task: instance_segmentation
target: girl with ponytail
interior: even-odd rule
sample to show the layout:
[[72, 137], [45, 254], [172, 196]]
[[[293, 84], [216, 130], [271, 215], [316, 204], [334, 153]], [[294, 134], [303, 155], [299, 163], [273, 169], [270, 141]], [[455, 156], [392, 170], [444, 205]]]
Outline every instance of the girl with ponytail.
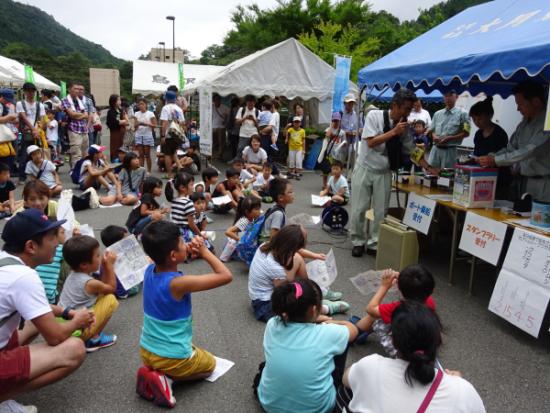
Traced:
[[[348, 412], [358, 413], [367, 412], [419, 412], [450, 411], [458, 413], [484, 413], [485, 409], [479, 394], [469, 382], [462, 378], [460, 372], [447, 370], [443, 371], [436, 368], [436, 360], [438, 349], [441, 343], [441, 324], [435, 313], [419, 302], [412, 300], [403, 301], [393, 312], [391, 325], [394, 345], [398, 352], [396, 359], [388, 358], [375, 354], [365, 357], [346, 370], [343, 380], [344, 387], [338, 390], [338, 412], [344, 406]], [[346, 402], [351, 399], [348, 406]]]
[[284, 282], [275, 288], [271, 297], [273, 312], [277, 315], [268, 321], [264, 336], [264, 350], [266, 360], [255, 380], [255, 388], [257, 396], [264, 410], [268, 412], [333, 412], [336, 400], [336, 389], [341, 383], [349, 343], [354, 340], [357, 334], [357, 327], [346, 321], [337, 321], [321, 315], [322, 299], [321, 289], [314, 281], [307, 279], [297, 279]]

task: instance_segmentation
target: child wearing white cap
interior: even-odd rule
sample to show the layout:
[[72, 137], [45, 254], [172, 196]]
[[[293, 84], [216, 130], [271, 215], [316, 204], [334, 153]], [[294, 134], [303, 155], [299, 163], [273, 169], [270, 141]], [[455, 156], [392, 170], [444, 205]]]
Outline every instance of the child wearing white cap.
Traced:
[[25, 169], [25, 173], [32, 179], [40, 180], [49, 187], [50, 197], [54, 197], [60, 194], [63, 188], [62, 187], [60, 179], [55, 166], [51, 161], [44, 159], [42, 149], [36, 145], [30, 145], [27, 149], [27, 154], [30, 159], [27, 163]]

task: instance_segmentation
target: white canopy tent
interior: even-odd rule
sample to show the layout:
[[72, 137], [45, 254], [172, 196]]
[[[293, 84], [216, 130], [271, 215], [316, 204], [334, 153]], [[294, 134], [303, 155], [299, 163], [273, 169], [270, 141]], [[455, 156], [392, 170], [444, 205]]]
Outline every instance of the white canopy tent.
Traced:
[[[25, 74], [24, 65], [15, 60], [0, 55], [0, 83], [5, 86], [18, 87], [22, 86], [25, 81]], [[38, 89], [48, 89], [58, 91], [60, 90], [60, 86], [54, 83], [38, 73], [34, 70], [34, 76], [35, 84]]]
[[[146, 95], [164, 93], [169, 85], [179, 85], [179, 72], [177, 63], [160, 62], [140, 60], [133, 61], [132, 93]], [[225, 66], [185, 64], [183, 66], [183, 73], [185, 77], [186, 89], [208, 76], [220, 71]]]
[[[186, 88], [185, 93], [191, 93], [198, 92], [200, 97], [201, 143], [201, 151], [207, 154], [211, 154], [211, 102], [212, 94], [217, 93], [222, 96], [233, 94], [241, 96], [251, 94], [258, 97], [266, 95], [271, 96], [284, 96], [290, 100], [300, 98], [306, 101], [317, 100], [319, 111], [319, 123], [328, 123], [330, 119], [331, 104], [335, 74], [335, 69], [292, 37], [282, 42], [235, 61], [221, 70], [208, 76]], [[349, 87], [350, 92], [358, 93], [356, 85], [350, 82]]]

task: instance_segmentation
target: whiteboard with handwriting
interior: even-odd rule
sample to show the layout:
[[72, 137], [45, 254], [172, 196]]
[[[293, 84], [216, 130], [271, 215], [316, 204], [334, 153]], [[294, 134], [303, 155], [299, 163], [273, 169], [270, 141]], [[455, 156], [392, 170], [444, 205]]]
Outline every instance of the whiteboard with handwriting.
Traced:
[[514, 325], [535, 337], [538, 337], [543, 319], [550, 299], [550, 239], [542, 235], [516, 228], [505, 259], [503, 267], [500, 273], [489, 304], [489, 310], [500, 316]]

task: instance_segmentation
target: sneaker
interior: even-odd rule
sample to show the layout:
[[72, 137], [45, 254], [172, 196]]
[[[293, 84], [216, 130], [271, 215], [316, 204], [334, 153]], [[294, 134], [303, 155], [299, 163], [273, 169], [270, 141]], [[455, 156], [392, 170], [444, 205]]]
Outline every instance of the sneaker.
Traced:
[[117, 337], [116, 335], [106, 334], [101, 332], [97, 339], [90, 339], [86, 341], [85, 345], [87, 353], [98, 351], [96, 350], [114, 345], [116, 343]]
[[327, 291], [323, 298], [330, 301], [340, 301], [343, 296], [344, 295], [340, 292], [333, 291], [331, 290], [327, 290]]
[[351, 253], [353, 257], [362, 257], [365, 251], [365, 250], [364, 246], [360, 245], [362, 246], [354, 246], [352, 249], [352, 253]]
[[152, 371], [149, 367], [143, 366], [138, 369], [137, 376], [136, 391], [138, 395], [147, 400], [152, 401], [154, 397], [151, 389], [149, 376]]
[[163, 407], [173, 408], [176, 404], [176, 400], [172, 392], [172, 385], [173, 381], [161, 372], [153, 370], [146, 376], [149, 380], [149, 384], [153, 397], [153, 403], [158, 406]]
[[279, 151], [279, 149], [277, 145], [275, 144], [271, 144], [270, 146], [273, 150], [278, 151]]
[[347, 302], [343, 301], [332, 301], [324, 300], [323, 299], [322, 304], [327, 306], [329, 310], [329, 311], [328, 315], [332, 315], [340, 313], [344, 313], [348, 311], [350, 307], [350, 306]]
[[116, 298], [121, 299], [127, 299], [129, 296], [129, 294], [127, 293], [123, 294], [120, 294], [116, 296]]
[[19, 403], [14, 400], [7, 400], [0, 403], [0, 412], [5, 413], [37, 413], [38, 411], [37, 407], [32, 405], [23, 405]]

